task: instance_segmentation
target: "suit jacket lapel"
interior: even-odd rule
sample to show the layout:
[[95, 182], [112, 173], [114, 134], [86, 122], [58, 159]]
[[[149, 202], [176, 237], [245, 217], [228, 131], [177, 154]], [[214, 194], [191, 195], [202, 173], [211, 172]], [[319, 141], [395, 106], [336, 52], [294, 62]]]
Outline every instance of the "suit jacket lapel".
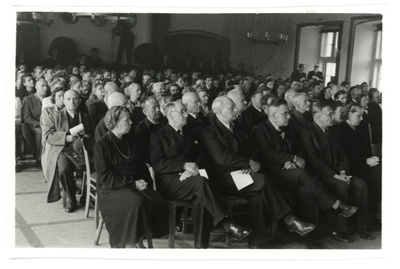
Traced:
[[235, 135], [228, 129], [217, 119], [216, 119], [214, 123], [216, 127], [224, 137], [226, 139], [222, 140], [228, 143], [227, 144], [228, 146], [233, 148], [235, 152], [237, 152], [239, 147], [238, 141]]

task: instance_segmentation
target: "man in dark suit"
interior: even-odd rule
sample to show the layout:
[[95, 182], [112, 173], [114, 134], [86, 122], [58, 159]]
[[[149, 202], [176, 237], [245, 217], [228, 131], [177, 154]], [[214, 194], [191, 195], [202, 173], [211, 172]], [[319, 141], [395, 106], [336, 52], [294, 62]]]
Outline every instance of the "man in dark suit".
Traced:
[[[237, 110], [233, 101], [224, 95], [216, 98], [212, 106], [213, 111], [216, 116], [216, 120], [203, 131], [203, 137], [207, 152], [211, 162], [209, 173], [215, 182], [222, 194], [227, 195], [242, 196], [249, 200], [249, 226], [253, 231], [249, 238], [249, 248], [257, 248], [270, 240], [271, 232], [268, 228], [272, 221], [283, 218], [289, 229], [303, 235], [312, 231], [315, 227], [315, 225], [303, 222], [295, 217], [291, 212], [290, 208], [280, 194], [271, 179], [267, 178], [264, 174], [258, 173], [261, 165], [250, 157], [250, 147], [249, 142], [238, 123], [232, 125], [237, 114]], [[253, 181], [253, 183], [242, 189], [238, 189], [231, 175], [235, 171], [241, 171], [245, 174], [250, 174]]]
[[[184, 105], [180, 101], [175, 101], [168, 104], [165, 109], [165, 113], [169, 123], [159, 130], [151, 134], [150, 153], [151, 164], [155, 172], [155, 176], [158, 190], [169, 199], [183, 201], [191, 201], [193, 205], [192, 213], [194, 220], [194, 239], [196, 248], [207, 248], [209, 243], [210, 227], [209, 222], [212, 218], [214, 226], [221, 224], [230, 237], [235, 240], [240, 240], [248, 236], [250, 230], [242, 228], [232, 223], [227, 217], [219, 200], [217, 192], [208, 179], [199, 175], [199, 168], [203, 168], [205, 161], [200, 151], [199, 145], [199, 141], [194, 139], [185, 127], [187, 122], [188, 112]], [[205, 223], [201, 223], [201, 212], [204, 212], [203, 216]], [[202, 228], [202, 236], [199, 235]]]
[[163, 127], [167, 123], [167, 119], [163, 116], [160, 110], [160, 106], [157, 100], [153, 97], [148, 97], [142, 105], [142, 109], [144, 114], [146, 118], [136, 126], [135, 131], [135, 138], [139, 140], [138, 144], [141, 148], [140, 151], [142, 152], [145, 163], [150, 164], [150, 158], [149, 149], [151, 133], [156, 131]]
[[40, 118], [42, 110], [42, 100], [46, 97], [48, 89], [48, 85], [45, 79], [39, 79], [35, 85], [36, 93], [32, 95], [24, 97], [22, 106], [21, 111], [23, 120], [28, 129], [32, 139], [33, 144], [35, 145], [34, 150], [34, 157], [36, 161], [36, 168], [41, 169], [42, 142], [42, 130], [40, 124]]
[[241, 114], [242, 118], [243, 118], [242, 125], [245, 131], [248, 135], [250, 135], [251, 129], [255, 126], [256, 122], [256, 119], [261, 116], [264, 112], [262, 109], [261, 100], [263, 96], [263, 95], [262, 91], [254, 91], [251, 95], [251, 106], [247, 107]]
[[[314, 199], [308, 202], [309, 199], [296, 199], [296, 204], [300, 211], [306, 214], [314, 208], [316, 203], [323, 211], [330, 211], [329, 214], [332, 213], [338, 214], [344, 217], [350, 217], [357, 211], [356, 207], [350, 206], [343, 203], [330, 194], [316, 178], [310, 173], [304, 169], [305, 165], [303, 149], [298, 142], [292, 129], [287, 126], [290, 118], [288, 107], [283, 99], [275, 99], [268, 106], [268, 119], [262, 123], [254, 127], [251, 135], [252, 147], [256, 160], [260, 162], [262, 166], [262, 171], [266, 173], [274, 179], [277, 186], [281, 191], [291, 191], [303, 193], [311, 195]], [[338, 226], [336, 223], [334, 227], [329, 227], [332, 233], [333, 238], [339, 241], [351, 241], [345, 235], [338, 233]], [[331, 225], [333, 218], [330, 216], [328, 224]], [[316, 221], [313, 217], [312, 221]]]
[[290, 115], [289, 126], [291, 127], [298, 137], [300, 136], [300, 132], [304, 129], [310, 127], [312, 123], [312, 117], [310, 113], [310, 102], [309, 102], [307, 94], [303, 93], [297, 93], [292, 97], [293, 109]]
[[[61, 199], [60, 192], [60, 182], [67, 195], [67, 202], [65, 210], [68, 213], [74, 212], [77, 207], [77, 201], [75, 196], [76, 188], [73, 172], [77, 169], [71, 152], [81, 153], [82, 149], [81, 135], [91, 137], [92, 133], [91, 125], [88, 116], [79, 111], [80, 99], [79, 93], [73, 90], [67, 90], [64, 95], [64, 100], [65, 108], [53, 113], [46, 113], [42, 119], [43, 127], [43, 139], [46, 143], [45, 151], [43, 155], [44, 167], [44, 172], [49, 184], [49, 189], [47, 199], [47, 203], [55, 202]], [[83, 129], [82, 134], [75, 134], [71, 129], [79, 125], [82, 125]]]
[[141, 89], [140, 85], [136, 83], [133, 83], [128, 86], [129, 96], [129, 105], [130, 103], [129, 109], [133, 126], [137, 126], [142, 120], [144, 120], [145, 116], [143, 113], [139, 100], [139, 99], [141, 95]]
[[341, 144], [339, 136], [331, 126], [333, 125], [333, 110], [328, 104], [317, 102], [312, 105], [313, 122], [311, 127], [301, 133], [301, 141], [305, 148], [309, 167], [312, 171], [323, 183], [330, 192], [332, 194], [340, 200], [346, 203], [348, 202], [358, 207], [358, 211], [353, 219], [357, 222], [354, 225], [361, 238], [369, 240], [374, 238], [367, 230], [368, 189], [366, 182], [359, 178], [349, 175], [349, 161]]
[[315, 65], [314, 66], [314, 70], [308, 72], [307, 79], [308, 80], [314, 79], [312, 80], [316, 81], [323, 81], [324, 77], [323, 73], [322, 72], [317, 69], [319, 69], [319, 65], [317, 64]]
[[192, 134], [194, 138], [198, 141], [202, 141], [202, 133], [203, 129], [209, 125], [210, 123], [207, 117], [206, 117], [201, 113], [201, 105], [199, 96], [194, 92], [186, 92], [182, 97], [182, 102], [185, 106], [188, 112], [187, 124], [187, 128]]
[[298, 69], [292, 72], [291, 76], [291, 80], [294, 81], [299, 81], [301, 82], [307, 78], [306, 73], [304, 72], [305, 68], [305, 65], [301, 63], [298, 65]]

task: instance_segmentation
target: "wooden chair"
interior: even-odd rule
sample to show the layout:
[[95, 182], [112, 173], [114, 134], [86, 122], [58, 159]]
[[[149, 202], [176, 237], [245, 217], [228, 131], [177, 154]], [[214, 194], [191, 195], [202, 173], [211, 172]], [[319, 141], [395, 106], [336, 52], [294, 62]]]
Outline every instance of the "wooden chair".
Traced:
[[[96, 173], [91, 171], [90, 166], [89, 155], [84, 145], [83, 149], [85, 161], [85, 166], [86, 168], [83, 174], [83, 178], [82, 180], [86, 182], [86, 194], [82, 193], [82, 195], [86, 195], [85, 210], [85, 215], [87, 219], [89, 217], [90, 201], [91, 197], [95, 202], [95, 224], [97, 229], [99, 225], [99, 214], [96, 189], [97, 175]], [[83, 187], [82, 190], [84, 189]]]
[[[168, 200], [169, 210], [170, 210], [169, 217], [169, 228], [168, 247], [170, 248], [174, 248], [175, 246], [175, 238], [176, 220], [176, 216], [177, 208], [180, 207], [184, 207], [184, 216], [183, 220], [182, 233], [186, 233], [187, 226], [188, 220], [188, 208], [193, 208], [192, 203], [187, 201], [180, 201]], [[200, 238], [201, 238], [202, 231], [202, 227], [200, 227], [199, 239]], [[203, 223], [203, 219], [200, 219], [201, 223]], [[203, 216], [202, 212], [200, 215]]]

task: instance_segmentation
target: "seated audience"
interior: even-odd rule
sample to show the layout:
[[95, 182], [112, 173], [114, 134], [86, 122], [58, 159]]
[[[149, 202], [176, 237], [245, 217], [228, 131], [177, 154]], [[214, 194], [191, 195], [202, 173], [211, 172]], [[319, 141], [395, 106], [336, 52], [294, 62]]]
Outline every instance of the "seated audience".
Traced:
[[109, 243], [112, 248], [144, 248], [142, 240], [146, 238], [159, 237], [168, 234], [168, 208], [166, 200], [153, 190], [152, 181], [149, 171], [142, 158], [137, 146], [138, 141], [129, 136], [131, 125], [130, 117], [128, 108], [120, 106], [114, 106], [107, 111], [104, 121], [109, 131], [94, 144], [94, 163], [97, 174], [97, 190], [99, 207], [109, 235]]
[[[172, 200], [189, 201], [193, 204], [192, 214], [194, 221], [194, 240], [196, 248], [207, 248], [209, 244], [210, 229], [211, 222], [215, 226], [221, 223], [224, 229], [233, 240], [241, 240], [249, 235], [251, 231], [234, 224], [229, 220], [218, 197], [219, 195], [213, 187], [209, 180], [204, 177], [199, 175], [199, 169], [203, 168], [204, 158], [200, 153], [198, 145], [190, 135], [185, 126], [187, 122], [188, 113], [182, 102], [176, 101], [168, 104], [166, 108], [166, 115], [169, 123], [159, 130], [151, 134], [150, 151], [151, 164], [155, 172], [156, 177], [157, 189], [167, 198]], [[202, 229], [202, 237], [198, 236]]]
[[154, 97], [148, 97], [142, 105], [142, 109], [144, 116], [145, 114], [145, 119], [141, 122], [135, 127], [135, 137], [139, 143], [138, 144], [140, 148], [140, 152], [142, 153], [144, 162], [150, 165], [150, 161], [149, 148], [151, 133], [158, 130], [167, 123], [167, 119], [161, 113], [159, 104]]
[[339, 101], [345, 105], [347, 104], [347, 93], [345, 91], [339, 90], [341, 91], [336, 92], [334, 96], [334, 100], [337, 101]]
[[367, 228], [368, 190], [367, 184], [361, 179], [349, 174], [349, 162], [341, 143], [339, 135], [335, 130], [330, 127], [333, 125], [333, 110], [328, 104], [316, 102], [312, 105], [313, 122], [310, 128], [301, 132], [301, 139], [306, 151], [306, 160], [309, 165], [308, 167], [317, 178], [321, 180], [330, 193], [345, 203], [349, 203], [358, 207], [353, 226], [359, 234], [361, 238], [368, 240], [374, 239], [373, 235], [370, 234]]
[[[289, 230], [302, 235], [309, 233], [315, 228], [315, 225], [303, 222], [295, 217], [291, 212], [291, 210], [276, 188], [271, 179], [260, 173], [260, 164], [252, 159], [250, 155], [250, 145], [249, 140], [245, 135], [243, 130], [238, 122], [234, 123], [238, 111], [233, 101], [225, 96], [215, 98], [212, 108], [216, 116], [216, 120], [209, 126], [204, 129], [203, 133], [203, 137], [207, 155], [211, 161], [208, 173], [222, 194], [227, 195], [240, 196], [249, 200], [249, 207], [248, 212], [249, 216], [248, 223], [253, 232], [249, 238], [249, 248], [258, 248], [263, 244], [267, 243], [271, 238], [271, 224], [273, 220], [277, 220], [283, 218]], [[230, 173], [236, 171], [241, 171], [245, 174], [249, 174], [254, 182], [246, 187], [241, 189], [237, 188]]]
[[202, 142], [202, 130], [210, 124], [210, 120], [201, 113], [201, 105], [199, 96], [194, 92], [186, 92], [182, 97], [182, 102], [188, 111], [187, 124], [186, 124], [188, 131], [192, 133], [193, 138], [200, 143]]
[[[306, 165], [304, 158], [304, 151], [295, 134], [288, 125], [290, 117], [286, 102], [282, 99], [276, 99], [269, 104], [268, 109], [268, 119], [262, 123], [254, 127], [251, 135], [252, 147], [255, 160], [261, 163], [261, 172], [265, 173], [275, 180], [276, 185], [280, 191], [294, 191], [295, 195], [295, 203], [302, 216], [308, 215], [308, 221], [317, 222], [317, 212], [313, 215], [309, 213], [317, 206], [322, 210], [327, 219], [328, 228], [331, 233], [333, 238], [339, 241], [347, 240], [346, 236], [339, 233], [338, 230], [342, 224], [338, 220], [338, 215], [346, 218], [351, 216], [357, 211], [356, 207], [345, 204], [331, 194], [323, 187], [322, 183], [318, 180], [309, 172], [304, 169]], [[314, 199], [304, 199], [303, 194]]]
[[368, 95], [369, 95], [368, 113], [370, 122], [372, 138], [372, 142], [378, 144], [382, 143], [382, 114], [381, 101], [380, 92], [375, 88], [370, 88]]

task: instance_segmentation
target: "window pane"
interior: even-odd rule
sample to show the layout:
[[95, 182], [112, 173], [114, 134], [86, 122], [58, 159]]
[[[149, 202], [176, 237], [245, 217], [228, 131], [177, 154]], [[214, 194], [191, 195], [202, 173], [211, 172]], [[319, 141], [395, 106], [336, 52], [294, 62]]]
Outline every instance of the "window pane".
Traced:
[[382, 57], [382, 31], [378, 31], [377, 33], [376, 48], [375, 55], [375, 59], [381, 59]]
[[320, 56], [323, 57], [332, 57], [332, 50], [334, 38], [334, 33], [332, 32], [328, 32], [330, 33], [322, 33], [321, 40], [321, 49]]
[[336, 70], [336, 63], [327, 63], [326, 66], [326, 75], [334, 77], [336, 73], [335, 74]]

